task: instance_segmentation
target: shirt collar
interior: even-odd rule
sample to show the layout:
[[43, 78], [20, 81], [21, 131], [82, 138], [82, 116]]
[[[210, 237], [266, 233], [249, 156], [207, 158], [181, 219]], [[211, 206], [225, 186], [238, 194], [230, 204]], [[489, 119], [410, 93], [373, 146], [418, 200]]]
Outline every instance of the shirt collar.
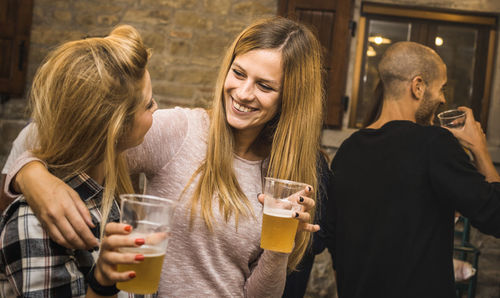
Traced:
[[83, 201], [86, 202], [94, 198], [98, 201], [101, 201], [102, 197], [103, 187], [96, 182], [89, 176], [85, 173], [82, 172], [70, 178], [65, 181], [69, 186], [75, 190]]

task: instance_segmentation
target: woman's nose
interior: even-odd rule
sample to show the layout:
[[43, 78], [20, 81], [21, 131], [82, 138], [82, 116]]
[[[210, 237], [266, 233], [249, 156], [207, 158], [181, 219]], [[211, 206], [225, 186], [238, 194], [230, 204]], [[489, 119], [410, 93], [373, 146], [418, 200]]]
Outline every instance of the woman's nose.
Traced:
[[246, 101], [253, 100], [255, 97], [253, 84], [249, 81], [247, 80], [240, 86], [238, 88], [236, 93], [239, 100]]

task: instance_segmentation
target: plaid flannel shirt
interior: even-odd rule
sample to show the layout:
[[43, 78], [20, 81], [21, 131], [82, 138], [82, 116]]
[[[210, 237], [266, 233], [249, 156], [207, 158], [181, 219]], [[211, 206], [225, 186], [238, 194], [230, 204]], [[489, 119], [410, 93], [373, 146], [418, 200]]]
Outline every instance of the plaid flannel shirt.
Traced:
[[[13, 297], [17, 296], [30, 297], [84, 297], [87, 289], [86, 275], [97, 260], [99, 251], [90, 252], [83, 250], [72, 250], [59, 245], [50, 239], [24, 198], [20, 195], [7, 209], [2, 216], [0, 223], [0, 297]], [[76, 191], [89, 209], [95, 227], [91, 230], [98, 239], [99, 235], [101, 218], [100, 210], [103, 188], [87, 175], [82, 173], [65, 182]], [[119, 210], [115, 201], [110, 212], [109, 221], [119, 221]]]

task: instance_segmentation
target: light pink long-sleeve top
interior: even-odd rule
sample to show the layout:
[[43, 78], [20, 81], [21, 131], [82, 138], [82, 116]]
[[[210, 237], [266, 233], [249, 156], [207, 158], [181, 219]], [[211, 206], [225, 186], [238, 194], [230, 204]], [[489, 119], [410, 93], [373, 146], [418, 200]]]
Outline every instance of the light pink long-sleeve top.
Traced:
[[[262, 220], [262, 207], [256, 196], [262, 192], [262, 161], [248, 161], [234, 155], [234, 168], [239, 184], [250, 202], [255, 216], [240, 219], [237, 228], [233, 217], [226, 223], [218, 208], [218, 202], [214, 201], [212, 211], [214, 215], [213, 232], [209, 231], [199, 213], [196, 214], [192, 228], [190, 230], [190, 199], [197, 181], [191, 184], [184, 196], [179, 197], [192, 175], [204, 159], [206, 154], [209, 119], [205, 110], [176, 108], [157, 111], [154, 115], [153, 125], [141, 145], [130, 150], [127, 154], [132, 172], [144, 172], [148, 178], [147, 193], [177, 200], [179, 205], [175, 213], [174, 223], [164, 262], [159, 289], [159, 297], [280, 297], [283, 291], [286, 277], [287, 254], [264, 251], [260, 248], [260, 236]], [[23, 163], [21, 159], [16, 164]]]

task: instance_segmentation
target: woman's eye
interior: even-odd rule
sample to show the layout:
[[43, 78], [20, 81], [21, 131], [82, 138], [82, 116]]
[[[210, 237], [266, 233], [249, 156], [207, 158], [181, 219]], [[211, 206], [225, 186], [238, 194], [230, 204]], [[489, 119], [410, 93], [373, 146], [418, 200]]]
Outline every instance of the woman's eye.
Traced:
[[147, 104], [146, 108], [147, 110], [151, 109], [154, 105], [154, 99], [150, 99], [152, 100]]
[[265, 84], [259, 83], [259, 86], [265, 91], [272, 91], [275, 89], [270, 86]]
[[244, 77], [244, 74], [241, 72], [235, 69], [233, 69], [233, 73], [238, 77]]

